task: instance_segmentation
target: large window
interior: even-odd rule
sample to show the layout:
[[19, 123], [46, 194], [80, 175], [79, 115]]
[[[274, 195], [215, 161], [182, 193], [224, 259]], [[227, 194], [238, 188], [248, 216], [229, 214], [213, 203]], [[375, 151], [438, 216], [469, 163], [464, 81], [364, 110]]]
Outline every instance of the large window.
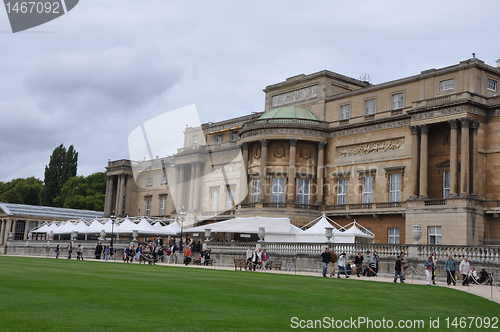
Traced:
[[404, 106], [404, 95], [403, 93], [400, 93], [392, 95], [392, 108], [393, 110], [403, 108]]
[[340, 108], [340, 114], [341, 120], [346, 120], [350, 118], [350, 115], [351, 105], [349, 104], [345, 105], [342, 105]]
[[445, 170], [444, 172], [443, 170], [443, 198], [449, 198], [450, 194], [450, 172], [449, 170]]
[[399, 244], [400, 242], [400, 229], [398, 228], [388, 228], [388, 243], [391, 244]]
[[151, 176], [147, 178], [147, 186], [152, 186], [153, 184], [153, 177]]
[[24, 234], [25, 230], [26, 222], [25, 220], [17, 220], [15, 224], [14, 240], [24, 240]]
[[146, 216], [150, 216], [151, 208], [151, 200], [152, 199], [148, 198], [146, 200]]
[[489, 90], [496, 91], [497, 89], [497, 81], [496, 81], [492, 79], [488, 79], [487, 82], [487, 89]]
[[217, 133], [216, 136], [216, 143], [218, 144], [222, 143], [223, 135], [223, 133]]
[[272, 202], [275, 203], [284, 203], [284, 193], [285, 195], [284, 188], [284, 178], [282, 177], [274, 177], [272, 183]]
[[164, 216], [165, 215], [166, 205], [167, 198], [166, 196], [162, 196], [161, 198], [160, 196], [160, 216]]
[[435, 245], [441, 245], [442, 243], [442, 230], [441, 226], [429, 226], [428, 229], [428, 244]]
[[258, 178], [254, 178], [252, 184], [253, 185], [252, 192], [252, 200], [253, 202], [257, 202], [259, 201], [260, 191], [260, 179]]
[[376, 101], [375, 99], [365, 100], [365, 115], [369, 115], [377, 113], [376, 112]]
[[237, 141], [238, 139], [238, 130], [233, 130], [231, 134], [231, 140], [233, 141]]
[[362, 179], [362, 203], [372, 203], [373, 182], [373, 177], [371, 176], [364, 176]]
[[342, 179], [338, 179], [337, 192], [337, 204], [340, 205], [344, 205], [346, 204], [347, 190], [347, 179], [343, 178]]
[[392, 202], [400, 202], [401, 200], [401, 174], [399, 173], [389, 174], [389, 201]]
[[454, 88], [454, 81], [453, 79], [450, 79], [446, 80], [440, 81], [439, 87], [440, 85], [440, 91], [444, 91], [453, 90]]
[[297, 202], [300, 204], [309, 204], [310, 200], [310, 180], [308, 179], [298, 179], [298, 183]]
[[233, 210], [234, 208], [234, 188], [228, 188], [227, 191], [227, 197], [226, 210]]
[[217, 211], [218, 196], [219, 192], [218, 190], [212, 190], [211, 193], [211, 211], [213, 212]]

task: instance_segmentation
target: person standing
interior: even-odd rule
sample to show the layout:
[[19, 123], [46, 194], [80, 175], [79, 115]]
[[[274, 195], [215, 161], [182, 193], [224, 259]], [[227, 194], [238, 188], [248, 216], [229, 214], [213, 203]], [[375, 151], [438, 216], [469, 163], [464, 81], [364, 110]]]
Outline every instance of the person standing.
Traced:
[[246, 254], [247, 266], [251, 268], [252, 266], [252, 261], [253, 251], [251, 246], [250, 245], [246, 252]]
[[83, 248], [82, 248], [80, 243], [77, 247], [76, 251], [77, 255], [77, 260], [84, 260], [83, 257]]
[[345, 275], [346, 278], [349, 278], [349, 276], [347, 272], [347, 267], [346, 267], [349, 263], [346, 256], [346, 253], [343, 253], [339, 256], [338, 261], [338, 269], [337, 278], [340, 278], [340, 271], [342, 270]]
[[370, 271], [372, 262], [372, 256], [370, 251], [368, 249], [364, 257], [365, 268], [363, 272], [363, 276], [365, 275], [368, 277], [372, 276], [371, 275]]
[[101, 259], [101, 255], [103, 251], [103, 247], [100, 241], [96, 246], [95, 251], [95, 259], [99, 260]]
[[432, 256], [429, 256], [427, 260], [424, 263], [424, 267], [426, 275], [426, 285], [432, 286], [432, 277], [433, 265], [433, 261]]
[[464, 257], [459, 266], [459, 270], [462, 276], [462, 285], [464, 286], [468, 286], [469, 284], [469, 278], [468, 278], [470, 270], [470, 264], [468, 260], [468, 257]]
[[58, 259], [60, 254], [60, 245], [57, 245], [55, 250], [56, 256], [55, 258]]
[[261, 269], [264, 270], [266, 269], [266, 265], [268, 260], [269, 260], [269, 257], [266, 251], [266, 249], [263, 249], [263, 251], [261, 255], [261, 259], [262, 263]]
[[66, 259], [71, 259], [71, 257], [73, 249], [73, 244], [71, 241], [70, 244], [68, 246], [68, 258]]
[[191, 255], [192, 253], [190, 248], [188, 245], [184, 251], [184, 262], [185, 266], [188, 266], [189, 262], [190, 264], [191, 259]]
[[360, 275], [359, 275], [362, 271], [362, 267], [364, 258], [362, 254], [362, 252], [358, 252], [358, 254], [355, 259], [354, 262], [356, 266], [356, 267], [355, 271], [357, 276], [360, 277]]
[[432, 272], [432, 284], [435, 285], [436, 285], [435, 279], [437, 272], [437, 265], [438, 263], [437, 254], [438, 253], [434, 252], [432, 254], [433, 263]]
[[393, 282], [396, 283], [397, 283], [397, 279], [399, 276], [400, 280], [400, 283], [404, 283], [404, 281], [402, 271], [402, 265], [401, 256], [397, 256], [397, 259], [395, 263], [395, 273]]
[[337, 261], [337, 256], [333, 249], [330, 249], [330, 260], [328, 269], [329, 271], [329, 275], [332, 277], [334, 277], [335, 271], [335, 265]]
[[109, 246], [105, 246], [104, 251], [103, 249], [105, 262], [108, 262], [109, 260], [110, 254], [110, 250]]
[[374, 251], [372, 257], [372, 261], [371, 265], [374, 276], [377, 276], [378, 274], [379, 265], [380, 261], [380, 256], [376, 253], [378, 252]]
[[259, 248], [253, 252], [251, 261], [252, 263], [253, 271], [255, 271], [257, 266], [258, 266], [261, 258], [261, 249]]
[[327, 271], [328, 265], [330, 262], [331, 258], [328, 247], [326, 247], [324, 252], [321, 254], [323, 270], [322, 268], [322, 275], [323, 277], [327, 277]]
[[401, 252], [400, 254], [401, 260], [402, 272], [403, 276], [403, 280], [407, 279], [406, 278], [407, 271], [409, 266], [409, 264], [408, 260], [407, 260], [404, 252]]
[[444, 268], [445, 272], [446, 270], [447, 276], [447, 285], [450, 285], [452, 282], [454, 286], [456, 286], [456, 282], [454, 276], [455, 278], [456, 266], [455, 262], [453, 259], [451, 255], [448, 255], [446, 261], [445, 259]]

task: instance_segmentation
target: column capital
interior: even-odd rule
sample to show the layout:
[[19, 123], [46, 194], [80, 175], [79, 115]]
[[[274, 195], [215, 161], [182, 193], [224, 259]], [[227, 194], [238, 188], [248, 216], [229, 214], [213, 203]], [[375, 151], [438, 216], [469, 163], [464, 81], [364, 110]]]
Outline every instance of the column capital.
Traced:
[[270, 140], [266, 139], [260, 139], [259, 142], [260, 140], [261, 147], [267, 147], [268, 141]]
[[451, 119], [453, 120], [448, 120], [448, 122], [450, 126], [451, 129], [458, 129], [459, 123], [457, 119]]
[[409, 127], [412, 135], [418, 135], [420, 131], [419, 132], [419, 127], [417, 126], [411, 126]]
[[242, 142], [241, 148], [244, 150], [249, 150], [250, 144], [249, 142], [244, 142], [243, 144]]
[[316, 142], [317, 145], [319, 150], [323, 150], [326, 144], [326, 142], [318, 141], [320, 142]]
[[461, 118], [460, 121], [462, 128], [470, 127], [471, 121], [471, 119], [469, 118]]
[[296, 145], [298, 141], [298, 139], [289, 139], [290, 145], [292, 147], [296, 147]]
[[419, 127], [422, 134], [428, 134], [430, 127], [430, 125], [426, 124], [422, 124], [424, 125], [420, 125]]
[[470, 125], [470, 127], [474, 130], [478, 130], [480, 123], [481, 122], [475, 119], [472, 119]]

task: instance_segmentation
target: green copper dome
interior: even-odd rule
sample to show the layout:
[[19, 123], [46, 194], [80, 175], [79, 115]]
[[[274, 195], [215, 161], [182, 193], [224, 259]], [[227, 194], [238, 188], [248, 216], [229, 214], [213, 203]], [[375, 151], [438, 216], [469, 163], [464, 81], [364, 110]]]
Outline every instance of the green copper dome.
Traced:
[[310, 110], [306, 108], [294, 106], [285, 106], [281, 107], [277, 107], [265, 112], [259, 119], [267, 119], [282, 118], [299, 119], [318, 120], [315, 114]]

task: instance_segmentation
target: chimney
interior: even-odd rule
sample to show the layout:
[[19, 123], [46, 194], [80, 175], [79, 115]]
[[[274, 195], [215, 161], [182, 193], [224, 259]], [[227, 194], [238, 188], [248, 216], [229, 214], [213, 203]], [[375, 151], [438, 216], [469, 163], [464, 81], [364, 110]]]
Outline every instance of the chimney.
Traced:
[[496, 59], [497, 67], [498, 68], [500, 68], [500, 59], [498, 59], [497, 61]]

